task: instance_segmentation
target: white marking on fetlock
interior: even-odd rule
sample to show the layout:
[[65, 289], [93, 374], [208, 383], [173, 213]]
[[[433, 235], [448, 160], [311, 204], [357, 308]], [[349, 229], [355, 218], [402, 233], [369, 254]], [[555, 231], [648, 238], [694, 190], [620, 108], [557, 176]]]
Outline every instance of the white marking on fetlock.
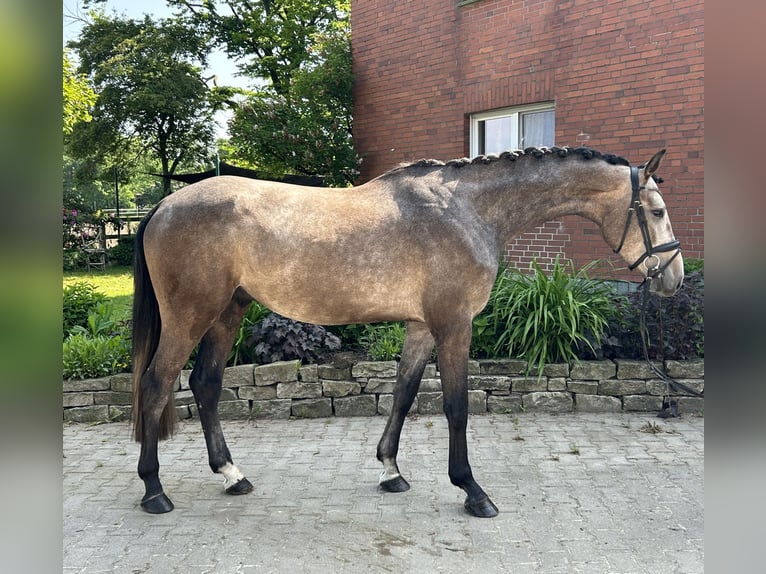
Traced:
[[224, 476], [224, 489], [227, 489], [239, 482], [241, 480], [245, 478], [237, 466], [231, 463], [226, 463], [223, 467], [219, 468], [219, 472]]

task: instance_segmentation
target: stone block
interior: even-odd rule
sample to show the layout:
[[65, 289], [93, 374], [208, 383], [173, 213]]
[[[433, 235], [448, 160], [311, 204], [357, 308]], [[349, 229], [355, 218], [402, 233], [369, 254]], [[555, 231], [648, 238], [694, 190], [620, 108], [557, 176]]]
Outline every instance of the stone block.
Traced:
[[501, 396], [497, 396], [493, 394], [487, 397], [487, 410], [491, 413], [502, 414], [522, 412], [522, 394], [513, 394]]
[[190, 383], [189, 385], [190, 378], [192, 371], [191, 369], [186, 369], [181, 371], [179, 378], [177, 382], [178, 386], [176, 390], [186, 390], [190, 389]]
[[98, 378], [94, 379], [72, 379], [63, 381], [63, 393], [72, 392], [102, 391], [109, 390], [110, 386], [109, 378]]
[[572, 395], [568, 392], [552, 392], [547, 391], [543, 392], [532, 392], [522, 395], [522, 404], [525, 411], [534, 411], [534, 410], [546, 412], [571, 412], [573, 409], [573, 400]]
[[[383, 415], [388, 416], [391, 412], [392, 407], [393, 403], [393, 396], [389, 394], [382, 394], [378, 396], [378, 402], [377, 413]], [[418, 401], [417, 397], [416, 397], [408, 413], [418, 413]]]
[[299, 372], [299, 380], [303, 382], [319, 382], [318, 365], [313, 364], [300, 367]]
[[487, 412], [487, 393], [482, 390], [468, 390], [468, 410], [469, 414], [482, 414]]
[[610, 380], [602, 380], [598, 382], [598, 395], [605, 395], [616, 396], [646, 394], [646, 381], [642, 380], [626, 380], [612, 379]]
[[110, 421], [117, 422], [126, 422], [132, 420], [132, 406], [120, 406], [108, 405], [108, 417]]
[[298, 376], [300, 365], [300, 360], [286, 361], [277, 362], [265, 365], [259, 365], [254, 368], [254, 381], [256, 386], [266, 386], [278, 383], [286, 383], [298, 381]]
[[697, 359], [686, 361], [669, 360], [666, 362], [667, 374], [674, 378], [704, 379], [704, 359]]
[[270, 400], [277, 399], [277, 385], [270, 385], [268, 386], [251, 386], [241, 387], [237, 389], [237, 398], [245, 400], [265, 401]]
[[337, 367], [331, 364], [317, 365], [318, 375], [318, 379], [333, 380], [348, 380], [352, 378], [351, 371], [351, 366], [343, 367]]
[[443, 393], [439, 392], [421, 392], [417, 394], [418, 404], [418, 414], [439, 414], [443, 413]]
[[133, 373], [119, 373], [111, 376], [109, 379], [109, 387], [112, 391], [121, 392], [128, 392], [132, 393], [133, 387]]
[[271, 400], [254, 400], [251, 412], [253, 418], [260, 419], [289, 419], [291, 415], [291, 409], [293, 401], [289, 399], [275, 399]]
[[242, 386], [249, 386], [254, 384], [254, 365], [250, 364], [228, 367], [224, 370], [222, 386], [226, 388], [234, 388]]
[[330, 417], [333, 415], [331, 398], [318, 398], [316, 399], [305, 399], [292, 401], [291, 410], [291, 415], [300, 418], [317, 418]]
[[109, 411], [109, 407], [106, 405], [93, 405], [91, 406], [77, 407], [66, 409], [64, 411], [64, 421], [69, 422], [85, 423], [86, 422], [103, 422], [108, 421]]
[[334, 398], [333, 401], [335, 415], [339, 417], [364, 416], [373, 416], [377, 414], [377, 405], [376, 396], [367, 394], [369, 395], [350, 396], [338, 398]]
[[226, 401], [231, 401], [238, 400], [236, 389], [228, 388], [223, 388], [220, 395], [219, 400], [219, 404]]
[[678, 398], [678, 409], [681, 414], [698, 415], [704, 415], [704, 398], [683, 396]]
[[286, 382], [277, 384], [277, 398], [301, 399], [312, 398], [318, 398], [322, 396], [322, 383], [306, 383], [297, 381], [295, 382]]
[[[659, 379], [655, 379], [646, 382], [647, 390], [648, 394], [663, 396], [669, 393], [670, 395], [677, 396], [685, 395], [684, 391], [675, 391], [671, 388], [668, 388], [668, 384], [664, 381]], [[689, 380], [679, 379], [675, 379], [679, 382], [699, 392], [704, 392], [704, 380], [694, 379]]]
[[480, 366], [480, 362], [477, 360], [469, 360], [468, 363], [468, 372], [467, 370], [468, 375], [480, 375], [481, 373]]
[[526, 368], [526, 361], [515, 359], [484, 359], [479, 361], [481, 375], [518, 375], [523, 373]]
[[579, 394], [591, 394], [595, 395], [598, 394], [598, 381], [589, 381], [573, 380], [567, 381], [566, 391], [573, 392]]
[[511, 390], [514, 392], [522, 392], [547, 391], [547, 378], [543, 377], [511, 377]]
[[581, 361], [583, 362], [573, 364], [570, 373], [570, 378], [580, 380], [599, 380], [615, 378], [617, 366], [611, 361]]
[[63, 408], [78, 407], [82, 407], [92, 405], [95, 403], [94, 398], [94, 392], [65, 392], [62, 396]]
[[[194, 418], [191, 407], [192, 405], [185, 404], [181, 405], [177, 405], [175, 407], [177, 419], [181, 420], [185, 420], [189, 419]], [[194, 405], [195, 410], [194, 412], [195, 416], [197, 413], [196, 409], [196, 405]]]
[[511, 378], [507, 376], [502, 376], [474, 375], [468, 377], [468, 390], [478, 390], [491, 391], [494, 393], [505, 394], [509, 394], [511, 389]]
[[585, 394], [581, 395], [576, 395], [576, 410], [580, 412], [620, 412], [622, 409], [622, 403], [619, 398], [612, 396], [603, 396]]
[[370, 378], [375, 377], [380, 378], [393, 377], [397, 377], [397, 369], [398, 363], [395, 361], [362, 361], [352, 366], [351, 371], [352, 378]]
[[174, 394], [174, 401], [177, 406], [182, 405], [196, 404], [193, 394], [191, 390], [183, 390], [181, 391], [176, 391]]
[[422, 378], [419, 390], [421, 392], [442, 392], [441, 380], [440, 378]]
[[250, 402], [246, 400], [232, 400], [219, 402], [218, 409], [219, 417], [223, 420], [245, 420], [250, 418]]
[[[659, 412], [662, 408], [662, 397], [650, 395], [627, 395], [623, 397], [623, 407], [624, 411], [657, 412]], [[578, 404], [580, 399], [578, 395]]]
[[430, 363], [426, 365], [423, 376], [424, 379], [431, 379], [437, 377], [437, 369], [435, 364]]
[[353, 381], [324, 381], [322, 384], [322, 395], [328, 397], [345, 397], [351, 395], [359, 395], [361, 392], [361, 384]]
[[549, 364], [545, 364], [543, 367], [543, 371], [542, 373], [544, 377], [568, 377], [570, 373], [570, 365], [566, 363], [553, 363]]
[[364, 388], [364, 393], [369, 394], [393, 393], [395, 385], [395, 380], [388, 379], [370, 378], [367, 382]]
[[565, 377], [548, 377], [547, 390], [550, 391], [567, 391], [567, 381]]
[[616, 360], [617, 366], [617, 379], [650, 379], [656, 376], [646, 361], [642, 361], [620, 359]]
[[93, 393], [94, 404], [119, 405], [131, 405], [133, 401], [133, 397], [132, 393], [119, 392], [113, 391], [104, 391], [102, 392], [97, 392]]

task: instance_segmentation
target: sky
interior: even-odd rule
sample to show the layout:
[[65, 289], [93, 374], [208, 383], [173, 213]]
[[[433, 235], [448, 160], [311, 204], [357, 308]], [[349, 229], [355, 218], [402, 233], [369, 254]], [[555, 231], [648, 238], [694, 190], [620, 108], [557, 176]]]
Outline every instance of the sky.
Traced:
[[[141, 19], [146, 13], [156, 19], [173, 16], [173, 10], [165, 4], [164, 0], [106, 0], [105, 11], [107, 15], [115, 14], [135, 19]], [[249, 87], [247, 82], [242, 78], [236, 76], [237, 69], [234, 61], [230, 60], [224, 53], [217, 51], [210, 55], [208, 66], [203, 72], [203, 76], [218, 75], [218, 85], [227, 85], [239, 87]], [[71, 40], [76, 40], [82, 27], [81, 23], [76, 21], [73, 17], [83, 13], [80, 2], [76, 0], [63, 0], [63, 39], [64, 45]], [[218, 137], [228, 137], [226, 124], [231, 115], [229, 111], [221, 111], [216, 116]]]

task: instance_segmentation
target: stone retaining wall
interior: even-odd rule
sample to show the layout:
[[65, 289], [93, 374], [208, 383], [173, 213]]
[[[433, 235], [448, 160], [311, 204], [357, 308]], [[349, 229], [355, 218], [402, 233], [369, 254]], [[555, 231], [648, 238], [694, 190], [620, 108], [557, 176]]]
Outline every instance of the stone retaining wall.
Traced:
[[[541, 376], [524, 376], [525, 362], [518, 360], [482, 360], [469, 362], [469, 413], [508, 413], [538, 410], [548, 412], [583, 412], [660, 411], [666, 386], [643, 361], [586, 361], [575, 365], [559, 364], [546, 365]], [[226, 368], [219, 408], [221, 419], [357, 416], [389, 415], [397, 368], [397, 362], [360, 362], [343, 368], [329, 364], [301, 366], [297, 360], [263, 365], [244, 365]], [[63, 381], [63, 421], [88, 422], [129, 420], [132, 408], [131, 373], [124, 373], [105, 378]], [[441, 382], [435, 365], [428, 364], [411, 413], [442, 414]], [[704, 360], [691, 361], [667, 361], [665, 368], [668, 375], [699, 391], [704, 391]], [[175, 393], [175, 402], [179, 418], [197, 418], [197, 409], [188, 381], [190, 371], [183, 371]], [[701, 413], [704, 407], [704, 399], [679, 394], [679, 408], [682, 413]]]

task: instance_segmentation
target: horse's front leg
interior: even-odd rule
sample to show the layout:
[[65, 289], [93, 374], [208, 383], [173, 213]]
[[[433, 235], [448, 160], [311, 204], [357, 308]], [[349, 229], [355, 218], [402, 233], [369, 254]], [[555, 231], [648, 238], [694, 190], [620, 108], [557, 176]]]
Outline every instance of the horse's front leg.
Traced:
[[468, 359], [471, 335], [471, 320], [442, 331], [437, 338], [437, 344], [445, 413], [448, 422], [449, 436], [449, 476], [452, 483], [465, 491], [467, 496], [464, 506], [469, 513], [478, 517], [495, 517], [498, 513], [498, 509], [473, 477], [468, 457], [466, 433], [468, 414], [468, 398], [467, 381]]
[[398, 370], [391, 413], [377, 448], [377, 457], [384, 467], [379, 480], [380, 488], [390, 492], [402, 492], [409, 489], [409, 484], [401, 475], [396, 461], [401, 433], [405, 419], [412, 405], [418, 390], [424, 370], [434, 346], [434, 340], [425, 323], [409, 322]]
[[218, 405], [221, 393], [223, 375], [228, 353], [232, 345], [235, 332], [247, 306], [232, 301], [219, 320], [203, 337], [190, 379], [190, 386], [195, 398], [207, 446], [209, 464], [213, 472], [224, 475], [224, 491], [229, 494], [245, 494], [253, 491], [253, 486], [234, 463], [224, 437], [218, 413]]

